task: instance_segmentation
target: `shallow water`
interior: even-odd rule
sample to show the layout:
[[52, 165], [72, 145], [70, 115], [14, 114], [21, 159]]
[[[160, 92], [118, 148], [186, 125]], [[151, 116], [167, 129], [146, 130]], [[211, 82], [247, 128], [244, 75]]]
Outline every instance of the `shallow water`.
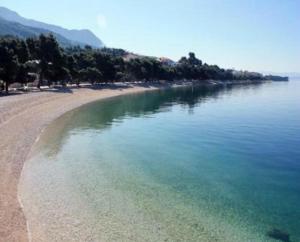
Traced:
[[68, 113], [57, 120], [44, 132], [34, 150], [32, 158], [25, 164], [19, 190], [33, 241], [275, 241], [266, 235], [272, 228], [289, 233], [290, 241], [300, 241], [300, 81], [293, 80], [288, 83], [282, 82], [266, 83], [258, 85], [202, 88], [190, 87], [156, 91], [110, 99], [90, 104]]

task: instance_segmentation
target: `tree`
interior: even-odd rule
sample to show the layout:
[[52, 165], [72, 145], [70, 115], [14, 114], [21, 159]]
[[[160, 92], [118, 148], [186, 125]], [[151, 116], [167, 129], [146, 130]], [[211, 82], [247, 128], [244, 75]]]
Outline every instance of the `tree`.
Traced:
[[26, 39], [26, 43], [30, 56], [31, 60], [38, 60], [40, 55], [39, 52], [40, 39], [35, 37], [33, 38], [28, 38]]
[[70, 55], [68, 57], [67, 55], [66, 62], [66, 67], [69, 71], [71, 84], [75, 79], [77, 86], [79, 86], [80, 82], [79, 76], [78, 65], [76, 59], [75, 60], [74, 56]]
[[85, 81], [89, 82], [93, 85], [95, 83], [100, 81], [103, 77], [102, 73], [96, 68], [93, 68], [89, 67], [85, 69], [84, 69], [79, 72], [80, 77]]
[[14, 80], [18, 70], [18, 62], [16, 57], [14, 54], [13, 50], [9, 49], [8, 48], [1, 45], [0, 46], [0, 79], [2, 79], [4, 81], [5, 85], [5, 90], [8, 95], [9, 86]]
[[29, 78], [28, 71], [29, 73], [29, 66], [25, 64], [19, 64], [19, 66], [16, 76], [16, 81], [25, 85], [27, 85]]
[[103, 54], [99, 52], [94, 53], [95, 65], [96, 63], [95, 67], [102, 73], [102, 78], [104, 82], [114, 81], [116, 76], [116, 72], [115, 62], [114, 64], [115, 59], [107, 54]]
[[54, 83], [59, 83], [64, 86], [75, 81], [79, 87], [80, 80], [91, 82], [93, 84], [99, 82], [128, 81], [143, 81], [166, 80], [170, 81], [177, 80], [194, 80], [201, 81], [209, 79], [222, 80], [262, 80], [266, 77], [254, 72], [227, 70], [214, 65], [203, 64], [201, 60], [197, 58], [193, 52], [189, 52], [188, 57], [182, 57], [177, 63], [172, 61], [163, 61], [164, 58], [146, 57], [134, 55], [124, 50], [107, 48], [99, 49], [95, 49], [90, 46], [82, 47], [76, 46], [65, 48], [60, 47], [53, 35], [41, 35], [37, 37], [30, 38], [23, 40], [13, 37], [0, 37], [0, 69], [1, 87], [5, 86], [7, 91], [10, 84], [15, 81], [26, 84], [31, 79], [38, 78], [38, 88], [47, 79], [49, 87]]
[[[54, 36], [50, 34], [49, 36], [41, 35], [40, 34], [39, 41], [39, 47], [38, 56], [40, 63], [40, 76], [38, 84], [39, 89], [45, 77], [51, 80], [51, 78], [55, 77], [53, 70], [56, 71], [57, 66], [58, 68], [63, 67], [61, 66], [62, 56], [61, 51], [58, 43]], [[50, 65], [52, 67], [52, 73], [50, 67]]]
[[202, 61], [196, 58], [196, 57], [195, 53], [191, 52], [189, 54], [188, 63], [193, 66], [200, 66], [202, 65]]
[[18, 61], [23, 64], [27, 62], [29, 60], [30, 56], [29, 50], [27, 45], [25, 41], [24, 40], [20, 40], [17, 46], [16, 53], [16, 54], [18, 57]]

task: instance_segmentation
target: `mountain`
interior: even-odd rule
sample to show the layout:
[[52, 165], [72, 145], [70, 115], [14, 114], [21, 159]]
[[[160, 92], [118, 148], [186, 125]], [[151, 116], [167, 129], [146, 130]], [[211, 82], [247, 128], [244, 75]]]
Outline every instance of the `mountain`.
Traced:
[[[103, 42], [94, 34], [89, 30], [85, 29], [81, 30], [72, 30], [66, 29], [62, 27], [41, 22], [30, 19], [25, 18], [19, 15], [19, 14], [4, 7], [0, 7], [0, 19], [8, 21], [14, 23], [16, 28], [21, 26], [21, 33], [27, 26], [29, 33], [32, 28], [36, 30], [49, 32], [59, 35], [67, 40], [71, 43], [81, 43], [81, 45], [89, 45], [93, 47], [100, 48], [104, 46]], [[22, 26], [16, 24], [17, 23], [21, 24]], [[41, 33], [45, 33], [45, 32], [41, 32]]]
[[66, 47], [77, 45], [82, 46], [85, 44], [83, 43], [69, 40], [59, 34], [53, 32], [49, 32], [49, 30], [35, 28], [23, 25], [15, 22], [11, 22], [4, 19], [0, 17], [0, 36], [13, 36], [21, 38], [26, 38], [35, 36], [39, 36], [41, 34], [47, 34], [52, 33], [60, 44], [61, 46]]

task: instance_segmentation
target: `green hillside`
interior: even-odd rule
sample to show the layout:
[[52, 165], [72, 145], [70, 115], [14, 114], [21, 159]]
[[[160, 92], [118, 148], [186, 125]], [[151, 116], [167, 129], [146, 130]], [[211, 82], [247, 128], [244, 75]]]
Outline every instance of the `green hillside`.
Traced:
[[8, 21], [2, 18], [0, 18], [0, 36], [12, 36], [24, 39], [25, 38], [31, 37], [38, 36], [41, 34], [50, 34], [50, 33], [54, 35], [60, 44], [60, 45], [64, 47], [77, 45], [82, 46], [86, 45], [84, 43], [72, 41], [58, 34], [45, 29], [37, 28], [35, 28], [23, 25], [19, 23]]

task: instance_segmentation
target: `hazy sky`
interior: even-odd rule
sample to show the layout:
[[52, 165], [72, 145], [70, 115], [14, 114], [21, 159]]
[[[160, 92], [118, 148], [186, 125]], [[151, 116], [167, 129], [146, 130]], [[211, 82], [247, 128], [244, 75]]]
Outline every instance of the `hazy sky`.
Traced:
[[300, 72], [300, 0], [146, 0], [28, 0], [0, 0], [0, 5], [16, 11], [25, 17], [63, 26], [69, 28], [88, 28], [101, 38], [107, 46], [112, 47], [123, 48], [141, 54], [170, 57], [176, 60], [190, 51], [194, 51], [199, 58], [208, 63], [215, 64], [228, 68], [244, 69], [262, 71], [287, 72]]

